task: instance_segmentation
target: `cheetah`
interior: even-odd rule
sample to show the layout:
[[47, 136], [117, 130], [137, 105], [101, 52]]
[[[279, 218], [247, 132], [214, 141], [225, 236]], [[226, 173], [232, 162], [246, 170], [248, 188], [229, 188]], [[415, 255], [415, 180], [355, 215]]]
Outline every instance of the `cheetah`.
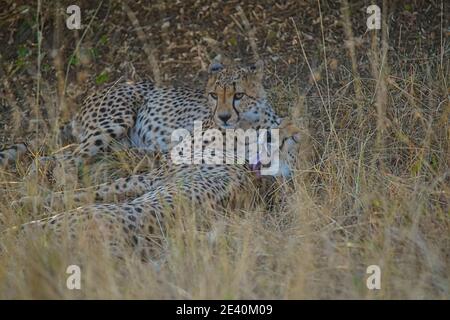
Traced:
[[[170, 139], [174, 129], [183, 128], [192, 132], [194, 121], [202, 121], [205, 126], [214, 127], [222, 130], [232, 128], [270, 128], [278, 125], [280, 119], [268, 102], [262, 82], [264, 73], [263, 62], [259, 61], [249, 66], [225, 65], [213, 60], [208, 70], [208, 79], [204, 90], [198, 90], [182, 87], [157, 86], [150, 81], [132, 82], [117, 84], [95, 93], [85, 99], [80, 110], [72, 120], [61, 129], [61, 140], [66, 141], [74, 140], [78, 145], [72, 154], [64, 157], [64, 159], [70, 158], [73, 163], [78, 164], [90, 161], [100, 152], [104, 152], [116, 141], [123, 145], [139, 149], [149, 153], [158, 152], [167, 152], [172, 146]], [[9, 148], [0, 152], [0, 165], [11, 163], [20, 153]], [[20, 150], [25, 148], [20, 144]]]
[[[105, 237], [105, 241], [111, 246], [113, 252], [119, 252], [122, 245], [130, 246], [141, 250], [141, 254], [149, 255], [154, 245], [159, 245], [164, 227], [165, 214], [172, 213], [177, 200], [201, 210], [210, 208], [216, 211], [224, 207], [237, 196], [251, 192], [259, 180], [258, 175], [254, 172], [260, 169], [258, 164], [252, 165], [246, 162], [242, 164], [219, 164], [213, 165], [205, 163], [197, 164], [170, 164], [164, 168], [160, 168], [145, 174], [134, 175], [79, 192], [75, 196], [76, 202], [83, 202], [94, 193], [96, 203], [58, 214], [49, 218], [28, 223], [23, 227], [34, 227], [39, 226], [59, 236], [68, 235], [73, 239], [93, 228], [100, 230]], [[300, 149], [300, 141], [302, 134], [302, 129], [298, 128], [292, 121], [283, 119], [278, 127], [281, 145], [279, 147], [280, 167], [279, 174], [284, 178], [288, 178], [295, 169]], [[118, 203], [112, 203], [113, 199], [119, 199]]]

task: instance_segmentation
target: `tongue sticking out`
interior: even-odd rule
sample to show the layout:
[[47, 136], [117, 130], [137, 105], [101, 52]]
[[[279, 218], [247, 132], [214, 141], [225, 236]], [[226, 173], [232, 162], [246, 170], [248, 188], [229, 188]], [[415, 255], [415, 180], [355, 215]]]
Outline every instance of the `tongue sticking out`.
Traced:
[[270, 142], [267, 142], [267, 137], [263, 137], [262, 139], [258, 139], [258, 146], [259, 152], [255, 155], [257, 156], [250, 157], [250, 169], [255, 173], [257, 177], [261, 177], [262, 176], [261, 171], [263, 168], [263, 163], [262, 161], [268, 158], [271, 153], [269, 152], [270, 148], [269, 144], [270, 146]]

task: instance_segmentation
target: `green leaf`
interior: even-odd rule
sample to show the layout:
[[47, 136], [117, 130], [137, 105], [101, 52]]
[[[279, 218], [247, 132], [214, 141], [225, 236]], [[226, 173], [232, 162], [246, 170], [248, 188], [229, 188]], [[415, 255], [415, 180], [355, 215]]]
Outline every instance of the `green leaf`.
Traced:
[[17, 52], [19, 58], [23, 58], [27, 57], [30, 53], [30, 50], [24, 46], [20, 46], [17, 51]]
[[97, 48], [91, 48], [90, 50], [91, 56], [94, 58], [92, 59], [96, 59], [98, 56], [99, 55], [98, 50]]
[[109, 76], [107, 72], [105, 71], [104, 71], [98, 75], [95, 80], [97, 85], [100, 85], [108, 81], [109, 80]]
[[101, 43], [99, 44], [105, 45], [108, 41], [108, 37], [105, 33], [105, 35], [102, 35], [99, 41]]
[[69, 66], [74, 65], [76, 66], [79, 65], [80, 62], [77, 56], [76, 55], [72, 55], [69, 59]]
[[231, 37], [228, 41], [231, 46], [237, 46], [237, 41], [236, 37], [232, 36], [234, 37]]

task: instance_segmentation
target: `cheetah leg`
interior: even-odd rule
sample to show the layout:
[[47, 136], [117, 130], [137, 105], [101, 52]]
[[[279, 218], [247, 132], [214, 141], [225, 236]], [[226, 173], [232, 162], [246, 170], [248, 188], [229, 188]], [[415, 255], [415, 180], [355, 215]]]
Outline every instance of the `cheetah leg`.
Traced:
[[[162, 167], [145, 174], [134, 175], [124, 178], [119, 178], [111, 182], [83, 189], [74, 190], [73, 193], [72, 199], [75, 205], [82, 205], [92, 201], [105, 203], [108, 202], [122, 202], [128, 199], [136, 198], [144, 194], [157, 185], [161, 184], [164, 180], [164, 168]], [[65, 208], [65, 203], [67, 203], [67, 192], [63, 192], [53, 193], [44, 199], [44, 205], [50, 207], [54, 210], [61, 210]], [[20, 204], [24, 205], [35, 199], [25, 197], [20, 200]]]
[[[101, 122], [98, 127], [86, 134], [80, 140], [81, 142], [71, 155], [67, 155], [62, 158], [62, 161], [58, 161], [53, 172], [53, 176], [58, 179], [58, 183], [62, 183], [65, 187], [68, 185], [75, 184], [78, 176], [78, 167], [83, 164], [88, 162], [94, 158], [99, 152], [106, 151], [109, 147], [112, 141], [116, 139], [120, 139], [124, 137], [129, 129], [134, 125], [134, 113], [126, 116], [122, 119], [119, 124], [114, 123], [115, 119], [108, 119], [108, 122]], [[63, 182], [59, 182], [61, 178]]]
[[17, 201], [13, 201], [12, 205], [17, 208], [21, 207], [34, 205], [37, 203], [44, 205], [44, 207], [50, 208], [54, 211], [67, 209], [67, 203], [73, 202], [76, 206], [80, 206], [89, 203], [93, 201], [102, 203], [113, 202], [122, 202], [128, 199], [136, 198], [147, 192], [152, 188], [161, 184], [167, 179], [166, 171], [166, 167], [162, 166], [147, 173], [143, 174], [132, 175], [124, 178], [119, 178], [113, 181], [90, 187], [81, 189], [67, 189], [63, 192], [54, 192], [43, 198], [32, 196], [26, 196]]
[[80, 164], [90, 159], [91, 159], [99, 153], [107, 150], [113, 140], [120, 139], [125, 136], [129, 128], [133, 125], [134, 121], [132, 123], [131, 120], [129, 126], [122, 126], [108, 127], [107, 131], [99, 128], [94, 132], [90, 134], [87, 138], [83, 139], [78, 147], [74, 151], [72, 156], [75, 160], [75, 164]]
[[44, 231], [63, 244], [66, 239], [70, 241], [87, 239], [89, 242], [91, 237], [95, 240], [100, 240], [108, 246], [113, 256], [121, 257], [131, 249], [146, 261], [158, 260], [164, 248], [164, 229], [162, 225], [162, 213], [165, 206], [160, 198], [151, 198], [120, 204], [99, 204], [82, 207], [47, 218], [29, 222], [17, 228], [12, 228], [2, 232], [6, 234], [14, 229], [27, 232]]
[[74, 195], [74, 200], [76, 203], [80, 203], [84, 202], [93, 196], [95, 196], [95, 201], [102, 202], [122, 201], [128, 198], [135, 198], [140, 196], [146, 192], [153, 185], [154, 181], [147, 175], [134, 175], [126, 178], [120, 178], [110, 183], [103, 184], [87, 190], [79, 192]]
[[77, 120], [77, 126], [79, 133], [79, 138], [80, 144], [73, 154], [75, 164], [79, 164], [88, 160], [96, 156], [99, 152], [104, 151], [110, 147], [113, 140], [121, 140], [134, 125], [136, 118], [137, 111], [144, 101], [145, 94], [153, 88], [153, 84], [149, 83], [132, 84], [124, 83], [110, 88], [87, 98], [84, 102]]

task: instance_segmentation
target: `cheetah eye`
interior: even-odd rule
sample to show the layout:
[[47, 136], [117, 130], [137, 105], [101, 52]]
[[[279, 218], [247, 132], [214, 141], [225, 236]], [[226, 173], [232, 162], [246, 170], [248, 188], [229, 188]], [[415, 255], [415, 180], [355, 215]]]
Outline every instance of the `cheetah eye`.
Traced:
[[217, 98], [218, 98], [216, 93], [212, 92], [211, 91], [210, 95], [213, 99], [217, 100]]
[[237, 100], [239, 100], [243, 98], [244, 94], [245, 93], [237, 93], [234, 95], [234, 99]]
[[298, 133], [296, 134], [291, 137], [292, 139], [295, 143], [299, 143], [300, 141], [300, 134]]

